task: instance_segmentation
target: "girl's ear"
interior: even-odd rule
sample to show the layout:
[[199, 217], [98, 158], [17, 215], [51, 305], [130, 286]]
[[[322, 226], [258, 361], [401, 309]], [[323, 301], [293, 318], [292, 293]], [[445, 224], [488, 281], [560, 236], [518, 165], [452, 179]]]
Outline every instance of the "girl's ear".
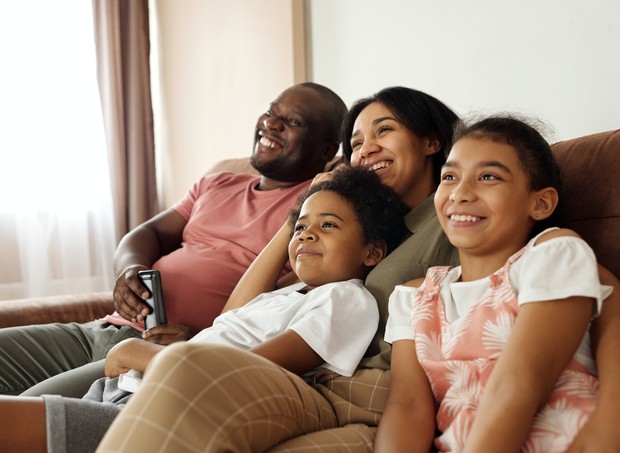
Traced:
[[387, 254], [387, 245], [385, 241], [380, 241], [368, 244], [367, 248], [367, 252], [363, 262], [364, 265], [368, 267], [373, 267], [379, 263]]
[[557, 190], [551, 187], [547, 187], [534, 193], [534, 202], [530, 211], [530, 217], [536, 221], [545, 219], [551, 216], [557, 206], [559, 200], [559, 196]]

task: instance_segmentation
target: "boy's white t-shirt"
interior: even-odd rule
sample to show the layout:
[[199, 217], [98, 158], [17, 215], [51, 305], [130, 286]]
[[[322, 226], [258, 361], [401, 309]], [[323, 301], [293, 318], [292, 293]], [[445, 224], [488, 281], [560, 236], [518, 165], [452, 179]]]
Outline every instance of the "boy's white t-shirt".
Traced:
[[299, 292], [305, 285], [300, 283], [261, 295], [242, 307], [224, 313], [216, 318], [212, 326], [201, 331], [189, 341], [193, 343], [203, 343], [227, 345], [246, 350], [258, 345], [290, 329], [299, 334], [310, 347], [326, 361], [323, 367], [345, 376], [351, 376], [365, 352], [377, 329], [379, 317], [376, 301], [359, 278], [346, 281], [325, 284], [304, 294]]
[[[586, 242], [579, 238], [567, 236], [557, 237], [535, 245], [539, 235], [528, 243], [528, 248], [518, 260], [512, 264], [509, 274], [511, 285], [517, 290], [518, 306], [528, 303], [567, 298], [573, 296], [593, 297], [597, 301], [593, 311], [593, 317], [600, 313], [602, 302], [611, 292], [611, 287], [599, 284], [599, 280], [595, 255]], [[477, 304], [489, 285], [489, 277], [469, 282], [457, 282], [461, 274], [461, 267], [457, 266], [450, 270], [440, 290], [447, 320], [451, 322], [465, 315], [471, 307]], [[389, 306], [389, 315], [386, 327], [385, 341], [389, 343], [403, 339], [414, 339], [410, 321], [413, 302], [416, 293], [424, 287], [423, 283], [419, 288], [398, 285], [390, 297]], [[596, 368], [592, 357], [589, 332], [586, 333], [575, 355], [575, 359], [595, 374]]]

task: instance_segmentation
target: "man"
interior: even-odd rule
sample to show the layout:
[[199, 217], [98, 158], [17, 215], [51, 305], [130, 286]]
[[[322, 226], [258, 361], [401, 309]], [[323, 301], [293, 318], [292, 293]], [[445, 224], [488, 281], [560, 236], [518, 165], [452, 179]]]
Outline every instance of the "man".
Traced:
[[341, 124], [347, 108], [342, 100], [325, 86], [305, 82], [285, 90], [257, 120], [251, 164], [261, 176], [221, 173], [203, 178], [174, 207], [159, 214], [128, 233], [120, 242], [115, 255], [115, 269], [118, 276], [113, 294], [116, 312], [99, 321], [83, 324], [56, 324], [0, 329], [0, 393], [17, 394], [29, 388], [25, 395], [49, 393], [81, 397], [93, 381], [104, 375], [102, 360], [110, 348], [124, 339], [141, 335], [143, 318], [149, 312], [143, 301], [148, 292], [138, 279], [138, 271], [153, 268], [161, 271], [168, 324], [144, 332], [144, 340], [165, 344], [188, 339], [199, 330], [210, 325], [220, 311], [241, 275], [286, 219], [289, 210], [316, 174], [322, 171], [338, 150]]

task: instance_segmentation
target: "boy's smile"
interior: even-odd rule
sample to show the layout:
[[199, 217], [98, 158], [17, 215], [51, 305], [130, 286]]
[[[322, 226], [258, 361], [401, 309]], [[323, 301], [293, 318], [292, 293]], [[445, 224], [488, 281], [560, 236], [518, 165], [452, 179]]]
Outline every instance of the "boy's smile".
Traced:
[[346, 199], [334, 192], [323, 190], [312, 194], [303, 204], [289, 246], [289, 257], [294, 271], [302, 281], [312, 288], [326, 283], [364, 277], [367, 271], [367, 267], [377, 264], [368, 260], [370, 244], [365, 244], [363, 230], [353, 209]]

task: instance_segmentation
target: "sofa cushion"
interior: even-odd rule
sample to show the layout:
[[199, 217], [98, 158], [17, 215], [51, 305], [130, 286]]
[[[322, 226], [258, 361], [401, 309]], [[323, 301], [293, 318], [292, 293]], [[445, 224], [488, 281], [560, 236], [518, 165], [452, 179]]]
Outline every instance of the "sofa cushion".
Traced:
[[620, 275], [620, 130], [614, 130], [563, 141], [551, 146], [560, 167], [563, 184], [563, 196], [559, 213], [564, 225], [576, 231], [588, 242], [595, 252], [599, 262], [612, 271], [616, 276]]

